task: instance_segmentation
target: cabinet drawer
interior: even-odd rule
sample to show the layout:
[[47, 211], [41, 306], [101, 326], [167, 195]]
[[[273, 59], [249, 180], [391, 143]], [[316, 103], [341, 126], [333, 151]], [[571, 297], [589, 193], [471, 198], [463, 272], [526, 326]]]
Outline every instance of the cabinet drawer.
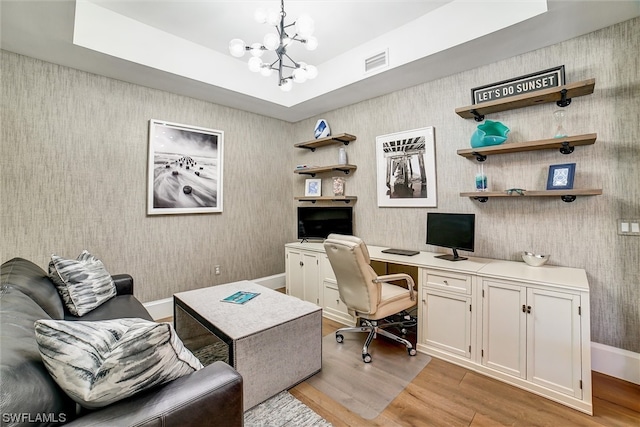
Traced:
[[425, 283], [428, 288], [435, 289], [445, 290], [458, 293], [471, 294], [471, 276], [466, 274], [459, 274], [448, 272], [442, 272], [431, 270], [426, 270], [425, 275]]
[[324, 308], [331, 312], [344, 314], [348, 315], [348, 310], [345, 304], [340, 299], [339, 292], [337, 288], [337, 284], [335, 284], [325, 281], [324, 284], [324, 301], [325, 303]]

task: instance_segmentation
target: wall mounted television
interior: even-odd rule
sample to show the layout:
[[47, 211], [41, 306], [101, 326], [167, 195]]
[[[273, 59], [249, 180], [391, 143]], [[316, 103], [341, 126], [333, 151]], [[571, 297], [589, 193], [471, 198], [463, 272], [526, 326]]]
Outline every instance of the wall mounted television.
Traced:
[[453, 254], [448, 254], [437, 256], [439, 258], [451, 261], [457, 261], [466, 259], [468, 258], [459, 256], [457, 250], [462, 250], [472, 252], [474, 251], [475, 235], [475, 214], [449, 213], [437, 213], [429, 212], [427, 215], [427, 229], [426, 244], [453, 249]]
[[334, 233], [349, 235], [353, 234], [353, 207], [298, 207], [297, 217], [298, 231], [298, 239], [303, 240], [319, 240], [326, 239], [329, 234]]

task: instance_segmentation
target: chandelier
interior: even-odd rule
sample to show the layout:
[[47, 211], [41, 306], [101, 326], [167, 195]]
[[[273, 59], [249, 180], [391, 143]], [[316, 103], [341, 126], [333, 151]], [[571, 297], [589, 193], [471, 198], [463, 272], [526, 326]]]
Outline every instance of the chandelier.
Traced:
[[[257, 72], [266, 77], [271, 76], [274, 71], [278, 71], [278, 84], [281, 89], [286, 92], [290, 91], [294, 82], [302, 83], [309, 79], [314, 79], [319, 72], [315, 66], [293, 60], [287, 53], [287, 48], [295, 42], [301, 43], [310, 51], [315, 50], [318, 44], [317, 39], [312, 36], [314, 29], [314, 21], [307, 15], [302, 15], [293, 23], [286, 25], [285, 20], [284, 0], [281, 0], [281, 11], [273, 10], [266, 11], [262, 8], [257, 9], [254, 15], [255, 20], [259, 23], [265, 23], [275, 26], [277, 33], [269, 33], [265, 35], [262, 43], [255, 43], [248, 45], [241, 39], [230, 40], [229, 47], [230, 54], [235, 57], [242, 57], [246, 51], [250, 52], [251, 57], [248, 62], [248, 66], [251, 71]], [[265, 51], [273, 51], [277, 57], [273, 62], [263, 62], [262, 57]], [[295, 27], [295, 34], [291, 37], [286, 30], [291, 31], [291, 27]], [[284, 75], [286, 70], [292, 71], [288, 76]]]

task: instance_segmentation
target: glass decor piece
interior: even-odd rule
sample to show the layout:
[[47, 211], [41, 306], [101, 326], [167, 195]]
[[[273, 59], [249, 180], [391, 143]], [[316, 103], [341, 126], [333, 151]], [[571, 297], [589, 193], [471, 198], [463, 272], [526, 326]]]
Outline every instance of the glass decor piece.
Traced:
[[344, 189], [345, 179], [342, 177], [333, 177], [333, 192], [334, 196], [344, 196], [345, 192]]
[[477, 126], [476, 130], [473, 134], [470, 141], [471, 147], [475, 148], [487, 146], [499, 145], [505, 142], [510, 131], [508, 127], [502, 123], [497, 121], [486, 120], [485, 122]]
[[475, 187], [476, 191], [487, 191], [487, 177], [483, 169], [483, 163], [481, 163], [480, 162], [478, 171], [475, 177]]
[[566, 116], [565, 110], [556, 110], [553, 114], [555, 123], [555, 127], [554, 138], [564, 138], [568, 136], [568, 134], [564, 127]]
[[341, 165], [346, 165], [347, 163], [347, 155], [346, 151], [344, 147], [340, 147], [339, 150], [339, 154], [338, 163]]

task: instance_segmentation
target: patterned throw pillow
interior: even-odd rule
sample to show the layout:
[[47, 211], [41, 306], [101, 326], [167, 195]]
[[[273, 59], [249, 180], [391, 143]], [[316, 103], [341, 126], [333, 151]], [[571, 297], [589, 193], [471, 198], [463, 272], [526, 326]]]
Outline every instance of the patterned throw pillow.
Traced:
[[49, 265], [49, 276], [55, 285], [62, 298], [65, 305], [70, 312], [77, 316], [81, 316], [89, 312], [116, 295], [116, 289], [110, 274], [106, 270], [102, 262], [87, 251], [85, 249], [76, 260], [71, 260], [52, 255]]
[[142, 319], [129, 318], [103, 321], [77, 321], [39, 320], [35, 322], [36, 338], [44, 364], [55, 381], [71, 398], [84, 407], [93, 408], [105, 406], [149, 388], [156, 386], [201, 369], [202, 365], [198, 360], [183, 344], [170, 323], [158, 323]]

